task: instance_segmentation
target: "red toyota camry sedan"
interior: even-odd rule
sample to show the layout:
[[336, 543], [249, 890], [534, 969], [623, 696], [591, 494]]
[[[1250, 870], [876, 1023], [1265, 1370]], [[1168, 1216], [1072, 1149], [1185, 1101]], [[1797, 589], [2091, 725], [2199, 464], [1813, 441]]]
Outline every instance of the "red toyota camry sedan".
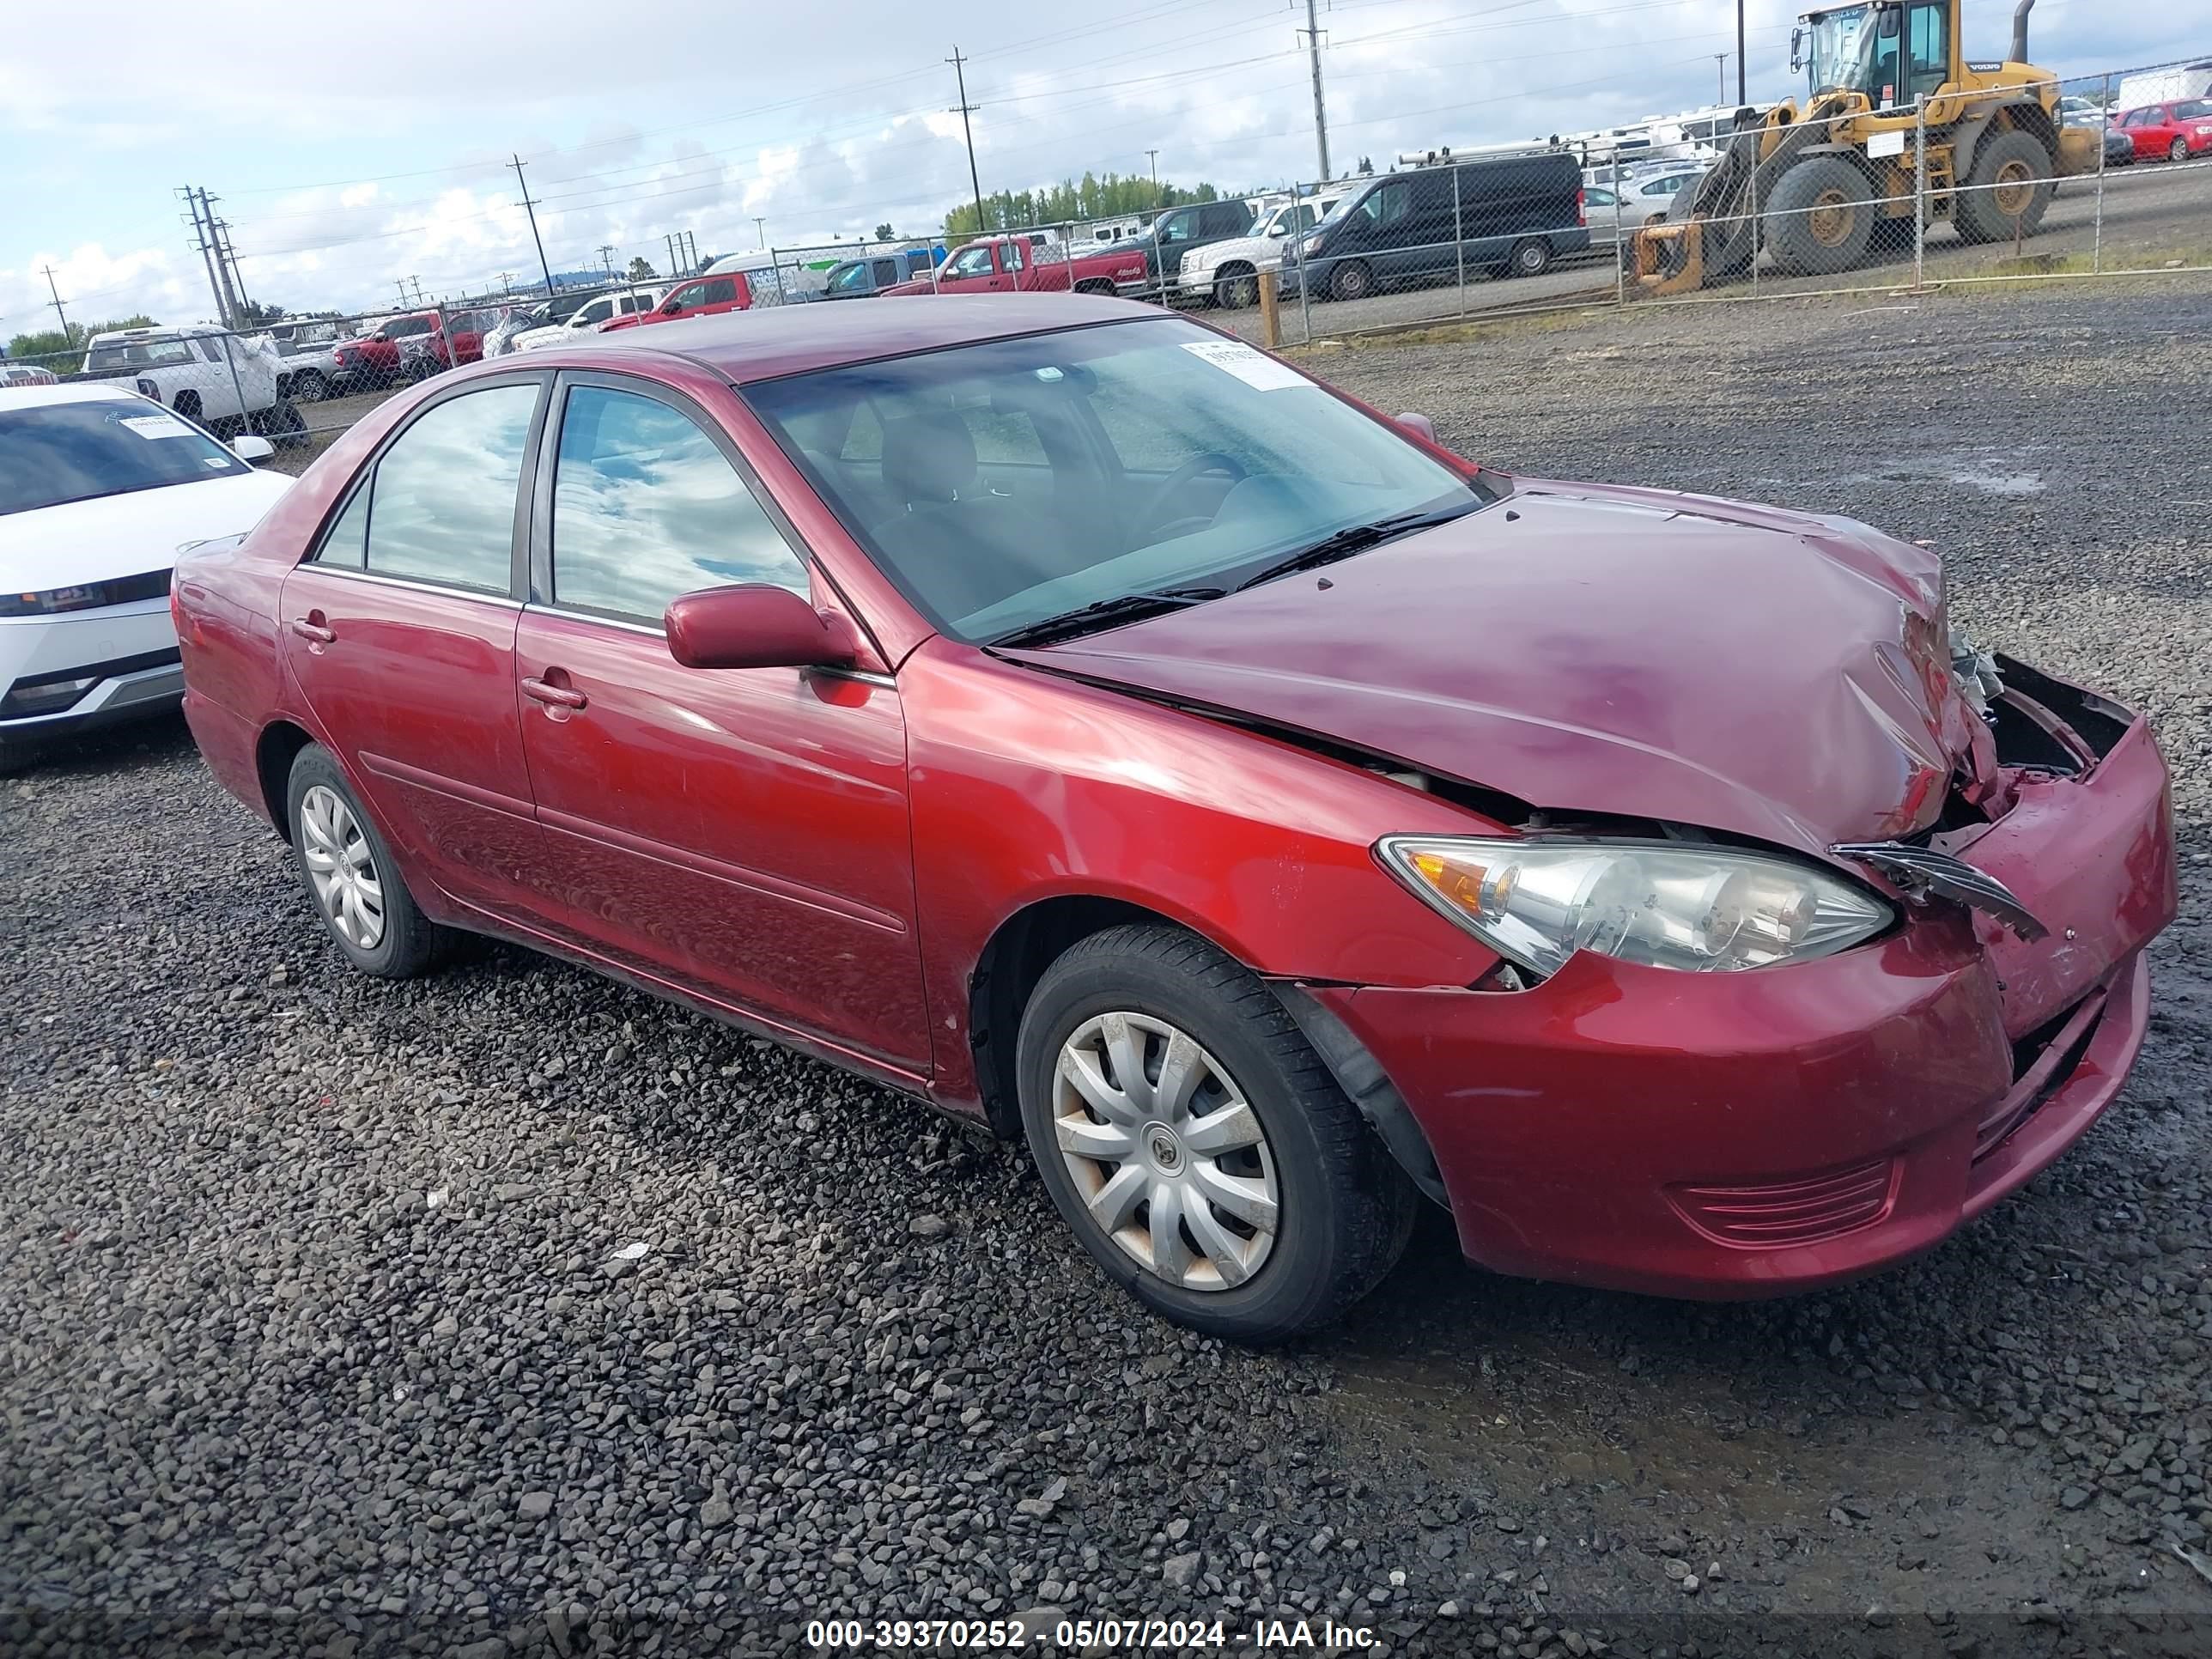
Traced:
[[173, 588], [191, 726], [216, 775], [289, 841], [305, 892], [335, 948], [370, 975], [422, 973], [456, 928], [502, 936], [719, 1014], [1028, 1143], [1048, 1194], [1102, 1270], [1164, 1315], [1212, 1334], [1266, 1341], [1331, 1319], [1392, 1265], [1422, 1197], [1449, 1208], [1468, 1257], [1502, 1272], [1700, 1297], [1767, 1294], [1857, 1275], [1929, 1246], [2048, 1165], [2117, 1094], [2146, 1028], [2146, 947], [2177, 903], [2166, 769], [2144, 720], [2109, 700], [1954, 637], [1936, 557], [1855, 522], [1665, 492], [1506, 477], [1198, 323], [1110, 299], [996, 296], [786, 307], [482, 363], [387, 401], [331, 448], [252, 535], [184, 555]]

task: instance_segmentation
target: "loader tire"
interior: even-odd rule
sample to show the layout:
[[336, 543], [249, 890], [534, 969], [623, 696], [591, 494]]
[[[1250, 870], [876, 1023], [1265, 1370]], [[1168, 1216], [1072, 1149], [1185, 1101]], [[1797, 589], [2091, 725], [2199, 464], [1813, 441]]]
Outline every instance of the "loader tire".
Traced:
[[2017, 219], [2022, 234], [2035, 234], [2055, 191], [2051, 159], [2039, 141], [2026, 131], [2014, 131], [1990, 135], [1978, 148], [1952, 216], [1961, 240], [1972, 245], [2011, 239]]
[[1764, 204], [1765, 240], [1782, 272], [1794, 276], [1826, 275], [1856, 268], [1866, 262], [1876, 217], [1870, 182], [1860, 168], [1840, 155], [1823, 154], [1807, 157], [1785, 171]]

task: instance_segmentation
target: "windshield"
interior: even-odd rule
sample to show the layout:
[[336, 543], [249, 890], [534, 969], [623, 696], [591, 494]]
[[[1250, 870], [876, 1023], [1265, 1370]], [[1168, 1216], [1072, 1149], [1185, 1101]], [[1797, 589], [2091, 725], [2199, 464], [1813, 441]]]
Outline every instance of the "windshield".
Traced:
[[1873, 43], [1866, 27], [1873, 9], [1870, 6], [1860, 5], [1808, 15], [1807, 58], [1810, 88], [1814, 94], [1832, 89], [1863, 88], [1866, 77], [1861, 68], [1862, 48]]
[[998, 341], [752, 385], [744, 394], [844, 524], [936, 626], [958, 638], [981, 641], [1088, 605], [1170, 587], [1226, 588], [1336, 532], [1408, 513], [1473, 509], [1489, 495], [1384, 425], [1257, 350], [1182, 320], [1163, 319]]
[[247, 471], [248, 468], [196, 428], [143, 399], [103, 399], [45, 405], [0, 412], [0, 515]]

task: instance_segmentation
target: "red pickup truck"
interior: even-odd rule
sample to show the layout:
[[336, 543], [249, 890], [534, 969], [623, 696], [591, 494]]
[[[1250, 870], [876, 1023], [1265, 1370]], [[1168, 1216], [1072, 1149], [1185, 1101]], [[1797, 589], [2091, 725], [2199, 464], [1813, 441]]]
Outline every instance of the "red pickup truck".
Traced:
[[1149, 278], [1142, 249], [1077, 253], [1065, 244], [1038, 244], [1018, 234], [972, 240], [951, 252], [934, 278], [925, 275], [881, 290], [886, 296], [934, 293], [1031, 292], [1139, 293], [1147, 288]]

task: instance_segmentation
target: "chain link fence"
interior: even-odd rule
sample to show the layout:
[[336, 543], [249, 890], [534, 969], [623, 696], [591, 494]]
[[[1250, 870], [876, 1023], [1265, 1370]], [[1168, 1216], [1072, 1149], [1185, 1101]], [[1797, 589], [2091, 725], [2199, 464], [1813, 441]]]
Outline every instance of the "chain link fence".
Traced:
[[127, 386], [227, 437], [252, 431], [277, 446], [276, 465], [294, 471], [386, 395], [456, 367], [629, 329], [732, 312], [918, 294], [1072, 292], [1119, 295], [1194, 311], [1252, 340], [1280, 345], [1529, 312], [1746, 301], [1825, 294], [1917, 294], [1936, 287], [2212, 270], [2212, 58], [1945, 96], [1887, 97], [1871, 112], [1786, 125], [1764, 109], [1657, 125], [1638, 137], [1401, 154], [1385, 169], [1101, 221], [1018, 225], [979, 239], [931, 236], [784, 245], [685, 262], [690, 269], [662, 277], [643, 255], [601, 283], [562, 278], [552, 293], [466, 295], [368, 312], [299, 313], [258, 330], [203, 324], [79, 334], [69, 352], [0, 360], [0, 383], [97, 380]]

